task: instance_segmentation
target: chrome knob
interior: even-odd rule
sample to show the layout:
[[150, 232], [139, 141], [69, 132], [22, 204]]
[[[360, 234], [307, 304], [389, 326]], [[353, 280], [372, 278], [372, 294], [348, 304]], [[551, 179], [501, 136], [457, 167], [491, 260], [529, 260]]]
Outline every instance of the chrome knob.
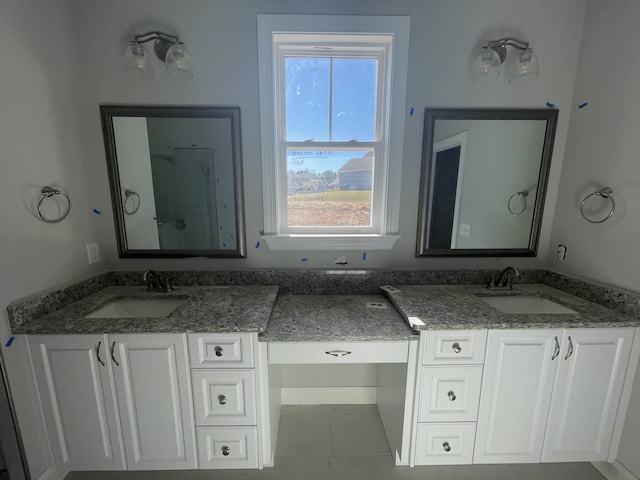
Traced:
[[454, 392], [455, 391], [449, 391], [448, 394], [447, 394], [450, 401], [455, 401], [457, 397], [456, 396]]
[[442, 445], [445, 452], [447, 452], [451, 451], [451, 447], [449, 443], [450, 442], [444, 442]]
[[217, 357], [221, 357], [222, 356], [224, 351], [222, 347], [218, 346], [216, 346], [215, 349], [215, 354]]
[[455, 354], [460, 353], [462, 349], [460, 345], [457, 342], [452, 345], [452, 348]]
[[219, 394], [218, 399], [220, 405], [225, 405], [227, 402], [227, 397], [224, 395], [220, 395]]
[[230, 447], [226, 446], [223, 446], [221, 450], [223, 455], [224, 456], [228, 456], [230, 453]]

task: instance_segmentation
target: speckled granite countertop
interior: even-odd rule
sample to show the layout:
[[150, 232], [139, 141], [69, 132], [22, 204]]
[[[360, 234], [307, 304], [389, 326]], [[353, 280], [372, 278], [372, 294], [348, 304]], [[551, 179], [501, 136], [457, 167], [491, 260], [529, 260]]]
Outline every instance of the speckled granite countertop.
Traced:
[[[416, 338], [416, 333], [410, 328], [390, 302], [382, 295], [298, 295], [288, 294], [280, 297], [273, 312], [271, 320], [266, 331], [259, 336], [259, 341], [380, 341], [401, 340]], [[368, 301], [384, 305], [381, 309], [365, 307]]]
[[[12, 334], [86, 334], [109, 333], [173, 333], [196, 332], [261, 332], [265, 330], [278, 295], [278, 286], [210, 286], [184, 287], [180, 286], [170, 293], [158, 293], [146, 292], [145, 287], [108, 287], [40, 318], [30, 320], [21, 325], [12, 325]], [[86, 315], [112, 301], [121, 298], [184, 298], [185, 302], [167, 317], [157, 318], [85, 318]]]
[[[492, 291], [483, 286], [473, 285], [401, 285], [381, 288], [411, 326], [417, 330], [492, 328], [554, 328], [599, 327], [640, 327], [640, 319], [621, 313], [542, 284], [516, 284], [513, 290]], [[495, 295], [533, 295], [546, 298], [576, 311], [578, 313], [550, 314], [510, 314], [504, 313], [488, 305], [479, 297]]]

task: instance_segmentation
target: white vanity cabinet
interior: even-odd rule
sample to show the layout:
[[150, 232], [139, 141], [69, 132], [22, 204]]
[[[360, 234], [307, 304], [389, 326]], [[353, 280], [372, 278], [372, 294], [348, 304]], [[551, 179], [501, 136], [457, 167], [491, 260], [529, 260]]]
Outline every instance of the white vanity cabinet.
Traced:
[[495, 330], [489, 332], [474, 457], [474, 463], [508, 463], [578, 461], [607, 461], [619, 410], [623, 386], [626, 377], [634, 372], [628, 372], [630, 354], [634, 336], [634, 328], [608, 328], [607, 329], [525, 330]]
[[134, 334], [128, 335], [51, 335], [29, 336], [28, 341], [42, 407], [47, 425], [50, 442], [59, 470], [118, 470], [187, 469], [196, 467], [195, 442], [185, 335]]
[[257, 333], [222, 333], [220, 334], [189, 334], [188, 339], [194, 402], [198, 457], [198, 468], [204, 469], [259, 468], [258, 441], [258, 425], [256, 395], [256, 378], [254, 358], [254, 349], [257, 343]]

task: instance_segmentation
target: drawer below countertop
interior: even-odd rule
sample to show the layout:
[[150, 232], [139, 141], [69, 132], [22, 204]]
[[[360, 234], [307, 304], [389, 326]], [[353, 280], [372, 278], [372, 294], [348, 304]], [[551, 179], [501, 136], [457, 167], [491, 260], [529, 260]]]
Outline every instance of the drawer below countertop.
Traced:
[[268, 342], [268, 361], [272, 364], [329, 364], [352, 363], [406, 363], [408, 359], [409, 345], [410, 340], [401, 341], [361, 342]]

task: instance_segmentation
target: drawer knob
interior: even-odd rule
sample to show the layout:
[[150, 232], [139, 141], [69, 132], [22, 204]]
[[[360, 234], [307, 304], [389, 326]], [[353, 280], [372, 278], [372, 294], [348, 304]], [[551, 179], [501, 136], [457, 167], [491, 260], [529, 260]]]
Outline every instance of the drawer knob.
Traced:
[[220, 405], [225, 405], [227, 402], [227, 398], [226, 396], [221, 394], [221, 395], [218, 396], [218, 400]]
[[449, 452], [451, 451], [451, 447], [449, 443], [450, 442], [444, 442], [442, 445], [445, 452]]
[[229, 456], [230, 452], [230, 447], [226, 446], [223, 446], [221, 450], [222, 450], [223, 457], [224, 456]]
[[215, 354], [217, 357], [221, 357], [223, 355], [224, 349], [222, 347], [218, 346], [216, 346], [215, 349]]
[[332, 356], [340, 357], [345, 356], [351, 354], [351, 351], [343, 351], [335, 350], [333, 351], [326, 351], [325, 353]]
[[456, 396], [454, 392], [455, 391], [449, 391], [448, 394], [447, 394], [450, 401], [455, 401], [457, 397]]
[[455, 354], [460, 353], [462, 349], [459, 343], [458, 344], [457, 342], [452, 345], [452, 348]]

